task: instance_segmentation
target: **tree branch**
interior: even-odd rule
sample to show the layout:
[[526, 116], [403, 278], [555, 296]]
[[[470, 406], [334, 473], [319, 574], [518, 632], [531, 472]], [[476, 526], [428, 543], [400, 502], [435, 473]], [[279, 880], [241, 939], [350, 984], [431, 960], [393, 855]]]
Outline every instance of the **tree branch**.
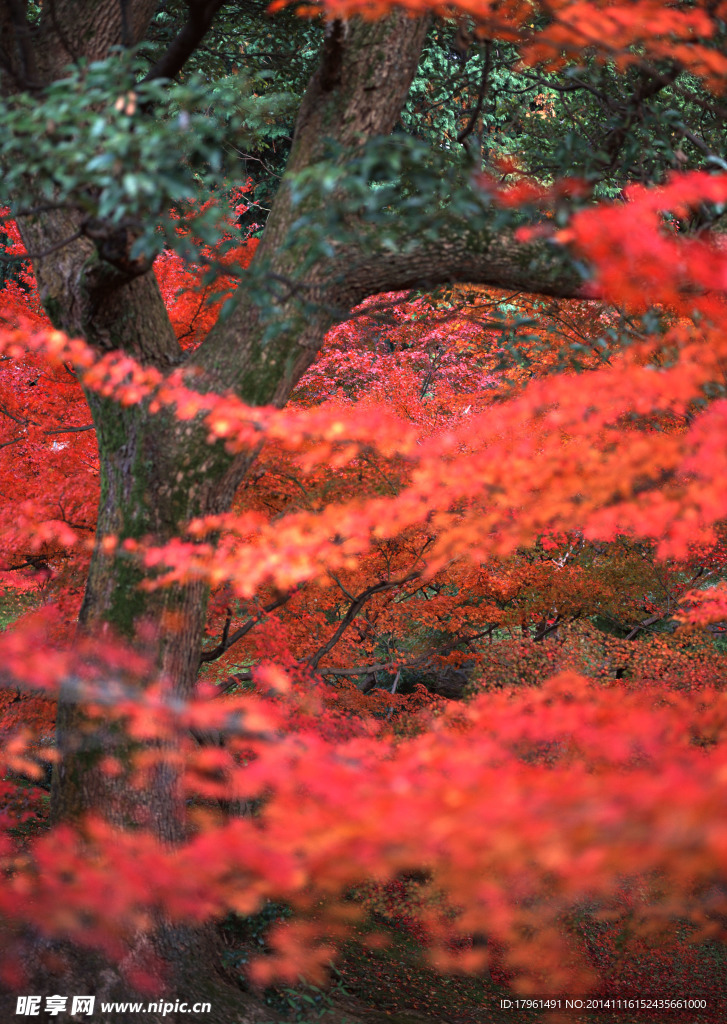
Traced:
[[313, 655], [306, 659], [306, 663], [315, 671], [320, 661], [336, 644], [366, 602], [374, 595], [402, 586], [406, 583], [421, 576], [421, 570], [414, 570], [405, 576], [395, 580], [384, 581], [369, 587], [356, 596], [351, 603], [344, 617], [336, 630], [329, 640]]
[[[675, 81], [681, 73], [681, 68], [673, 63], [665, 72], [658, 72], [649, 67], [643, 69], [643, 77], [634, 94], [626, 101], [628, 106], [632, 106], [639, 112], [642, 103], [658, 94], [661, 90]], [[610, 166], [614, 164], [625, 142], [634, 120], [634, 115], [627, 113], [624, 122], [613, 129], [607, 136], [603, 144], [603, 148], [610, 160]], [[619, 105], [611, 102], [612, 109], [618, 109]]]
[[325, 667], [318, 670], [320, 675], [341, 678], [363, 676], [383, 671], [394, 671], [398, 672], [415, 668], [422, 669], [431, 667], [433, 658], [446, 656], [462, 644], [468, 645], [474, 641], [491, 635], [498, 626], [494, 624], [489, 626], [484, 630], [467, 637], [459, 637], [438, 650], [430, 651], [405, 662], [400, 659], [377, 663], [346, 669]]
[[491, 65], [491, 56], [492, 42], [488, 39], [485, 43], [485, 60], [479, 92], [475, 107], [467, 124], [463, 130], [457, 135], [457, 142], [464, 144], [466, 140], [474, 129], [480, 114], [489, 89], [489, 80]]
[[89, 431], [95, 429], [95, 424], [89, 424], [87, 425], [79, 426], [45, 430], [44, 435], [53, 435], [58, 434]]
[[624, 639], [627, 640], [633, 640], [639, 632], [660, 621], [667, 617], [667, 614], [660, 612], [648, 617], [633, 627]]
[[145, 76], [144, 81], [150, 81], [161, 78], [172, 79], [176, 76], [195, 51], [208, 31], [218, 10], [223, 6], [226, 0], [188, 0], [188, 19], [167, 50]]
[[233, 633], [229, 636], [230, 617], [226, 620], [221, 641], [215, 648], [201, 653], [200, 658], [200, 664], [206, 663], [216, 660], [252, 630], [262, 619], [266, 615], [287, 603], [294, 592], [289, 592], [262, 608], [260, 614], [251, 618]]
[[336, 280], [330, 283], [330, 293], [343, 308], [351, 308], [372, 294], [416, 288], [433, 289], [440, 285], [457, 283], [486, 285], [563, 298], [583, 298], [584, 280], [564, 247], [548, 240], [525, 243], [515, 241], [512, 233], [469, 230], [464, 224], [448, 238], [414, 247], [411, 239], [402, 239], [395, 252], [384, 251], [373, 254], [350, 253], [340, 254], [335, 268]]

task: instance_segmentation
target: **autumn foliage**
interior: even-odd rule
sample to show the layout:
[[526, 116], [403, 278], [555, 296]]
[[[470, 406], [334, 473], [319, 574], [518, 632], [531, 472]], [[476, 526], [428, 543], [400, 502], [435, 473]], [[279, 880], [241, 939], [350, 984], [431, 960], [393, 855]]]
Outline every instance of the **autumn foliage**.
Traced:
[[[584, 183], [528, 183], [513, 164], [500, 181], [484, 175], [475, 184], [497, 209], [526, 207], [531, 221], [518, 236], [568, 248], [591, 273], [581, 299], [560, 301], [459, 285], [434, 295], [395, 293], [371, 297], [336, 328], [285, 408], [252, 407], [230, 394], [210, 394], [181, 366], [167, 373], [55, 331], [43, 312], [28, 263], [3, 285], [0, 331], [0, 577], [14, 621], [0, 636], [2, 761], [2, 982], [22, 986], [27, 927], [124, 959], [127, 940], [159, 917], [194, 926], [282, 901], [295, 912], [268, 935], [269, 952], [250, 967], [254, 980], [321, 978], [345, 938], [378, 943], [374, 907], [393, 898], [426, 957], [442, 971], [490, 971], [520, 991], [591, 991], [608, 982], [629, 993], [643, 985], [623, 950], [682, 964], [702, 945], [723, 940], [727, 900], [727, 699], [721, 637], [727, 618], [724, 547], [727, 494], [724, 301], [727, 248], [717, 231], [690, 236], [682, 222], [700, 204], [727, 204], [725, 173], [675, 173], [660, 186], [631, 185], [615, 200], [584, 204], [563, 228], [551, 214], [557, 197], [588, 194]], [[95, 538], [99, 463], [84, 388], [118, 402], [205, 423], [211, 442], [258, 454], [230, 512], [194, 520], [171, 542]], [[551, 66], [598, 42], [599, 58], [620, 64], [669, 54], [714, 88], [724, 83], [725, 59], [711, 48], [708, 5], [563, 3], [549, 3], [546, 29], [534, 28], [531, 3], [446, 4], [446, 12], [472, 15], [478, 32], [519, 41], [524, 62]], [[189, 835], [178, 845], [166, 844], [143, 817], [126, 830], [113, 815], [49, 827], [41, 786], [53, 749], [54, 700], [70, 680], [91, 721], [114, 722], [128, 746], [104, 753], [103, 771], [142, 792], [161, 762], [179, 772], [191, 810]], [[148, 590], [205, 580], [212, 592], [197, 695], [188, 702], [172, 699], [144, 644], [155, 624], [142, 621], [135, 647], [109, 635], [72, 636], [94, 541], [142, 568]], [[256, 250], [255, 238], [204, 256], [224, 264], [215, 278], [166, 250], [153, 267], [177, 335], [186, 351], [201, 343]], [[385, 14], [388, 3], [325, 3], [326, 15]], [[133, 965], [135, 984], [155, 988], [155, 964]], [[24, 255], [11, 220], [7, 255]], [[405, 3], [412, 13], [437, 5]]]

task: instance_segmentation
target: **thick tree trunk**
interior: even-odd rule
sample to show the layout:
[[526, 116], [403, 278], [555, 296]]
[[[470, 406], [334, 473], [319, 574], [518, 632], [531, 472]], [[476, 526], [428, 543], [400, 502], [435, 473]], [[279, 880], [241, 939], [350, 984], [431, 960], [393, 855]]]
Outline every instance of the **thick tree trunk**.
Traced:
[[[190, 1024], [274, 1024], [275, 1020], [260, 997], [238, 985], [220, 969], [222, 951], [211, 932], [200, 933], [181, 928], [173, 929], [161, 926], [154, 935], [140, 935], [121, 965], [110, 964], [100, 955], [91, 950], [41, 938], [30, 944], [25, 962], [28, 976], [24, 991], [44, 997], [50, 995], [67, 995], [70, 1009], [73, 994], [93, 995], [95, 999], [93, 1017], [86, 1018], [97, 1024], [167, 1024], [184, 1021]], [[168, 985], [160, 994], [137, 990], [124, 974], [129, 969], [147, 970], [161, 958], [164, 962]], [[16, 1020], [17, 995], [6, 990], [0, 984], [0, 1018], [4, 1021]], [[60, 1024], [76, 1024], [85, 1017], [61, 1012], [52, 1019]], [[178, 1002], [188, 1003], [186, 1011], [164, 1010], [161, 1004]], [[118, 1004], [117, 1008], [104, 1010], [104, 1004]]]
[[[143, 570], [118, 546], [112, 553], [100, 542], [104, 536], [165, 541], [180, 534], [191, 517], [227, 510], [251, 460], [249, 456], [228, 457], [220, 444], [210, 449], [202, 422], [181, 424], [169, 412], [150, 416], [145, 404], [124, 408], [90, 393], [88, 397], [98, 437], [101, 484], [97, 537], [80, 618], [81, 629], [110, 628], [120, 636], [133, 639], [140, 631], [159, 672], [166, 678], [175, 697], [191, 694], [197, 675], [207, 603], [206, 589], [202, 584], [149, 592], [139, 589]], [[78, 232], [73, 213], [55, 213], [24, 220], [20, 227], [30, 252], [55, 251], [35, 263], [41, 297], [55, 324], [106, 351], [120, 349], [166, 372], [182, 360], [152, 274], [130, 279], [100, 259], [89, 239], [54, 248]], [[324, 109], [332, 136], [344, 125], [343, 138], [353, 144], [360, 132], [386, 133], [392, 128], [414, 72], [425, 31], [424, 26], [398, 16], [386, 23], [335, 30], [321, 71], [314, 80], [298, 126], [294, 169], [315, 158], [323, 127], [316, 119]], [[117, 824], [141, 823], [170, 844], [184, 840], [185, 804], [175, 771], [161, 768], [144, 794], [132, 794], [122, 778], [110, 779], [99, 767], [105, 754], [122, 751], [126, 741], [113, 725], [91, 726], [72, 692], [61, 697], [58, 718], [58, 742], [61, 758], [53, 779], [52, 814], [55, 821], [75, 819], [89, 812], [101, 812]], [[282, 403], [312, 360], [332, 317], [325, 311], [312, 323], [294, 300], [278, 311], [281, 328], [269, 339], [269, 327], [252, 297], [241, 295], [229, 330], [218, 328], [191, 362], [206, 390], [234, 390], [250, 403]], [[245, 1020], [254, 1002], [216, 982], [213, 933], [172, 928], [161, 922], [154, 934], [143, 937], [129, 959], [138, 960], [146, 951], [166, 962], [169, 995], [200, 1001], [209, 998], [217, 1012], [204, 1020]], [[275, 205], [259, 257], [271, 274], [294, 274], [301, 252], [279, 248], [288, 231], [292, 215], [284, 189]], [[116, 970], [74, 950], [62, 949], [74, 985], [100, 990], [87, 975], [100, 972], [107, 980], [107, 998], [125, 999], [133, 995]], [[40, 966], [35, 991], [60, 991], [61, 980]]]
[[[133, 637], [141, 624], [156, 631], [155, 662], [176, 696], [188, 697], [196, 681], [208, 595], [201, 585], [150, 592], [138, 589], [143, 573], [122, 549], [107, 554], [101, 538], [114, 535], [119, 541], [149, 537], [160, 543], [179, 535], [192, 517], [228, 510], [251, 461], [249, 456], [228, 457], [221, 445], [209, 447], [202, 423], [178, 423], [170, 412], [150, 416], [144, 404], [126, 409], [89, 393], [99, 446], [101, 477], [98, 534], [81, 614], [81, 627], [88, 629], [104, 624], [123, 637]], [[426, 31], [426, 23], [395, 15], [383, 23], [331, 26], [322, 67], [312, 81], [299, 118], [290, 174], [321, 155], [323, 126], [342, 143], [355, 146], [365, 135], [390, 133], [410, 85]], [[126, 281], [119, 271], [102, 264], [84, 240], [37, 268], [42, 297], [59, 324], [104, 349], [123, 348], [143, 361], [164, 369], [178, 365], [180, 356], [151, 275]], [[250, 404], [283, 403], [314, 357], [333, 318], [327, 302], [313, 318], [293, 295], [276, 313], [280, 328], [270, 336], [270, 324], [256, 297], [240, 293], [234, 315], [216, 329], [188, 362], [204, 390], [234, 390]], [[118, 783], [105, 778], [97, 763], [115, 740], [107, 731], [90, 737], [72, 697], [62, 701], [57, 730], [62, 759], [53, 784], [53, 816], [58, 821], [99, 807], [121, 822], [135, 813], [121, 798]], [[284, 245], [293, 215], [285, 186], [278, 195], [256, 259], [273, 276], [293, 276], [305, 255], [295, 246]], [[143, 806], [136, 809], [160, 836], [173, 842], [184, 835], [182, 806], [167, 773], [161, 773], [158, 792], [146, 792]], [[41, 218], [23, 227], [29, 249], [44, 250], [72, 229], [65, 216], [62, 224]]]

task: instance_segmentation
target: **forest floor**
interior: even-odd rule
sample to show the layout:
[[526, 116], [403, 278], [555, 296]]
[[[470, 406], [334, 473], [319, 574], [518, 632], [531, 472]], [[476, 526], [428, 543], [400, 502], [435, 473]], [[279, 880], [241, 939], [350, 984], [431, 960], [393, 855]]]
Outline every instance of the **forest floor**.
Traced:
[[[505, 986], [489, 978], [441, 974], [424, 965], [412, 943], [394, 940], [388, 948], [371, 951], [351, 942], [341, 951], [329, 990], [305, 986], [295, 988], [266, 990], [265, 1001], [274, 1024], [668, 1024], [727, 1024], [727, 959], [719, 946], [703, 946], [689, 962], [689, 989], [678, 992], [680, 970], [675, 970], [671, 979], [659, 983], [655, 974], [653, 986], [642, 994], [642, 998], [701, 999], [708, 1001], [704, 1009], [687, 1010], [673, 1009], [631, 1011], [627, 1009], [588, 1011], [585, 996], [583, 1008], [574, 1010], [558, 1009], [551, 1011], [517, 1008], [514, 1003], [518, 996]], [[637, 998], [640, 992], [619, 990], [611, 998]]]

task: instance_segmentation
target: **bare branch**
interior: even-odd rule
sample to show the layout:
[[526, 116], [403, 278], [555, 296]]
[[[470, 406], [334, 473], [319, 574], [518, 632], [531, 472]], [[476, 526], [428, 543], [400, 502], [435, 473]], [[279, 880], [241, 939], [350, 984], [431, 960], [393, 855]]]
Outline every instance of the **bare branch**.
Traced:
[[143, 80], [150, 81], [161, 78], [172, 79], [176, 76], [195, 51], [208, 31], [218, 10], [222, 7], [226, 0], [188, 0], [188, 20], [162, 56], [153, 66]]
[[405, 576], [395, 580], [383, 581], [367, 588], [354, 598], [338, 627], [329, 640], [313, 655], [307, 659], [307, 663], [314, 671], [323, 657], [330, 652], [366, 602], [375, 594], [382, 593], [400, 587], [421, 575], [422, 570], [414, 570]]
[[19, 442], [25, 438], [21, 435], [1, 444], [0, 445], [0, 449], [2, 448], [11, 446]]
[[4, 263], [8, 264], [12, 263], [25, 262], [28, 260], [38, 260], [42, 259], [61, 249], [66, 247], [81, 238], [86, 233], [82, 230], [80, 230], [69, 236], [41, 251], [33, 252], [27, 252], [23, 255], [10, 257], [0, 256], [0, 263]]
[[94, 430], [96, 425], [91, 424], [80, 426], [45, 430], [44, 435], [51, 435], [67, 433], [82, 432]]
[[206, 663], [217, 659], [252, 630], [262, 619], [266, 615], [285, 604], [295, 592], [291, 591], [262, 608], [260, 614], [251, 618], [231, 635], [229, 633], [231, 618], [229, 613], [224, 626], [221, 641], [216, 647], [208, 651], [203, 651], [200, 656], [200, 663]]
[[666, 613], [660, 612], [651, 616], [636, 624], [630, 631], [625, 638], [625, 640], [633, 640], [639, 632], [658, 622], [667, 617]]

